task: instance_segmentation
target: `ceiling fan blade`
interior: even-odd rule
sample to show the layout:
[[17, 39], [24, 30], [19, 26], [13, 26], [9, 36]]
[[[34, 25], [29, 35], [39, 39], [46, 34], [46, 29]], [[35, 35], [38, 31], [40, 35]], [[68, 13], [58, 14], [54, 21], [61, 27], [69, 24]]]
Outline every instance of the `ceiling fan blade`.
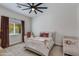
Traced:
[[43, 11], [36, 9], [38, 11], [42, 13], [43, 13]]
[[30, 6], [32, 5], [30, 3], [26, 3]]
[[47, 7], [36, 7], [39, 9], [47, 9]]
[[30, 7], [28, 6], [23, 4], [17, 3], [16, 2], [17, 5], [21, 6]]
[[31, 9], [29, 12], [29, 15], [32, 11]]
[[34, 10], [35, 14], [37, 14], [36, 10]]
[[38, 4], [34, 6], [38, 6], [42, 4], [43, 3], [38, 3]]
[[26, 9], [21, 9], [23, 10], [27, 10], [31, 8], [24, 8]]
[[34, 6], [34, 3], [32, 3], [32, 6]]
[[17, 7], [20, 8], [22, 7], [18, 5]]

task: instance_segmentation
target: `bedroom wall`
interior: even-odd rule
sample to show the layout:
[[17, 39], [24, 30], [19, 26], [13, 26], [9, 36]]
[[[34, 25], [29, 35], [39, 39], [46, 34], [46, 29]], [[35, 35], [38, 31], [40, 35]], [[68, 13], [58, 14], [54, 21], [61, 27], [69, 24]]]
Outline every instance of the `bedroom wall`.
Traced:
[[77, 6], [77, 35], [79, 38], [79, 3]]
[[47, 4], [48, 8], [47, 12], [41, 15], [40, 15], [32, 20], [32, 30], [34, 33], [34, 34], [38, 36], [39, 33], [42, 32], [46, 32], [44, 31], [49, 32], [57, 32], [67, 36], [77, 36], [77, 24], [76, 17], [77, 19], [76, 15], [77, 17], [76, 10], [77, 9], [75, 4], [48, 4], [48, 6]]

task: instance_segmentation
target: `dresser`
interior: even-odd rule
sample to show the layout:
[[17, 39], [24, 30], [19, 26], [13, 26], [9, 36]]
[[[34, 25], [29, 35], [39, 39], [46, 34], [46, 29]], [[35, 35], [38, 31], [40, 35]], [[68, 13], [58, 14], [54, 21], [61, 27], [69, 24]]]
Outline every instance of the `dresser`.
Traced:
[[75, 56], [79, 56], [79, 39], [75, 38], [64, 38], [63, 43], [63, 50], [64, 54]]

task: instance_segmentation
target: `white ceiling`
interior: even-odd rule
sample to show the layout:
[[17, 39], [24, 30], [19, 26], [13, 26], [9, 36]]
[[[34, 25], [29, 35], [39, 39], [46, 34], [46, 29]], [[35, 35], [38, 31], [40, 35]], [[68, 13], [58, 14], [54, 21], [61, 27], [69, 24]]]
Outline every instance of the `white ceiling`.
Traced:
[[[43, 14], [39, 12], [38, 11], [36, 15], [32, 10], [32, 13], [29, 14], [29, 11], [31, 10], [24, 10], [24, 11], [20, 8], [18, 8], [16, 3], [3, 3], [1, 4], [0, 5], [1, 5], [6, 8], [13, 11], [26, 16], [31, 17], [38, 17], [36, 16]], [[47, 7], [47, 4], [43, 4], [39, 6], [43, 6]], [[45, 9], [41, 10], [45, 13], [46, 10]], [[26, 8], [26, 7], [25, 6], [25, 8]]]
[[70, 6], [68, 5], [72, 6], [76, 6], [79, 5], [79, 4], [75, 3], [77, 4], [72, 3], [66, 4], [68, 3], [63, 4], [65, 3], [50, 3], [52, 4], [45, 3], [39, 6], [44, 6], [49, 8], [45, 10], [45, 9], [42, 10], [44, 13], [37, 12], [37, 14], [36, 14], [33, 12], [29, 14], [29, 10], [27, 10], [23, 11], [22, 9], [18, 8], [16, 3], [1, 3], [0, 5], [1, 5], [6, 8], [20, 14], [30, 17], [35, 18], [33, 17], [37, 17], [45, 13], [49, 13], [48, 12], [48, 9], [52, 9], [51, 8], [56, 6], [57, 5], [63, 5]]

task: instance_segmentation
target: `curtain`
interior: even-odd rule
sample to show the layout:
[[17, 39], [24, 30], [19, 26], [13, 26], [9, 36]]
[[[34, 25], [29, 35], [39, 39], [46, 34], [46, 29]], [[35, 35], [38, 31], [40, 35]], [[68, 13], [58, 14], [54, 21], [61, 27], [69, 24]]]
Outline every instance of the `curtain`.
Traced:
[[21, 21], [22, 25], [22, 42], [24, 42], [24, 38], [25, 30], [25, 22], [23, 21]]
[[2, 48], [5, 48], [9, 46], [9, 17], [1, 16], [1, 44]]
[[0, 39], [1, 37], [1, 31], [0, 33]]

